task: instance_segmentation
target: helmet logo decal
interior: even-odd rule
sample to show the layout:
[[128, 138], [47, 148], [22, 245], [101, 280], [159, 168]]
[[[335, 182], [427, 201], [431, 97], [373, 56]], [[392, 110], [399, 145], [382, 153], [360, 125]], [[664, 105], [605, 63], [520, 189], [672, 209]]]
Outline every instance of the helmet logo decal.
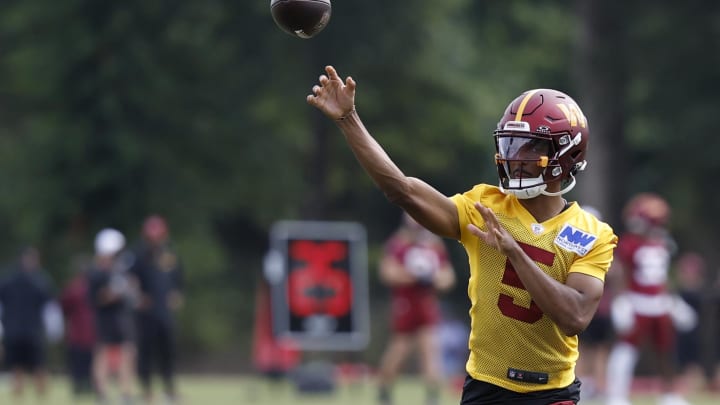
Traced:
[[530, 132], [530, 127], [528, 123], [523, 121], [509, 121], [504, 125], [503, 129], [506, 130], [511, 131], [515, 131]]
[[585, 117], [578, 107], [574, 104], [557, 104], [557, 106], [563, 113], [565, 117], [569, 122], [572, 127], [575, 127], [579, 124], [584, 129], [587, 125], [587, 121]]
[[515, 121], [522, 121], [522, 117], [524, 113], [524, 111], [529, 101], [532, 97], [539, 89], [535, 89], [528, 92], [523, 99], [520, 104], [517, 111]]

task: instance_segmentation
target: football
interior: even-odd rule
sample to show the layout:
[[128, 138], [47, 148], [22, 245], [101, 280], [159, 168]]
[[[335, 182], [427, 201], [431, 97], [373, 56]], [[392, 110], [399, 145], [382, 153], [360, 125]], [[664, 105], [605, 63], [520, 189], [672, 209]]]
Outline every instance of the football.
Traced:
[[271, 14], [276, 24], [284, 31], [294, 36], [305, 39], [311, 38], [316, 35], [325, 28], [330, 19], [331, 13], [331, 4], [330, 0], [271, 0]]

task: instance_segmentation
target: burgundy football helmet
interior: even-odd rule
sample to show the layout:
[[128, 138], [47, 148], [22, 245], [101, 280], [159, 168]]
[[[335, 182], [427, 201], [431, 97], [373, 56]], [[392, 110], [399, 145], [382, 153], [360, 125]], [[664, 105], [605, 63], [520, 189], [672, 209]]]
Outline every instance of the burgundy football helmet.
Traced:
[[623, 212], [623, 218], [629, 231], [639, 233], [644, 233], [653, 228], [661, 228], [667, 226], [670, 216], [671, 210], [670, 206], [665, 199], [656, 194], [648, 192], [643, 192], [635, 195], [626, 203]]
[[[589, 138], [589, 130], [587, 121], [580, 108], [574, 100], [560, 91], [549, 89], [534, 89], [523, 93], [508, 105], [494, 133], [496, 144], [496, 162], [501, 190], [507, 194], [512, 194], [521, 199], [532, 198], [541, 194], [548, 195], [561, 195], [571, 190], [575, 185], [575, 175], [586, 168], [585, 156]], [[544, 168], [538, 177], [523, 176], [524, 171], [517, 168], [520, 164], [533, 164]], [[561, 189], [557, 192], [546, 191], [547, 184], [561, 181]]]

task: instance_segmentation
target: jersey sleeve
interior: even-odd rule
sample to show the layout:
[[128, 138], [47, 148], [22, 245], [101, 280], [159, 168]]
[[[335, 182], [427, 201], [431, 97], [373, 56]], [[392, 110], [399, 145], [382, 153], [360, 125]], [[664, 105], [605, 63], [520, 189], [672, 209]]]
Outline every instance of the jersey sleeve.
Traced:
[[607, 273], [613, 260], [613, 252], [618, 243], [618, 239], [609, 226], [604, 226], [600, 234], [598, 242], [588, 254], [584, 256], [578, 256], [572, 265], [569, 271], [570, 273], [575, 272], [590, 275], [604, 281]]

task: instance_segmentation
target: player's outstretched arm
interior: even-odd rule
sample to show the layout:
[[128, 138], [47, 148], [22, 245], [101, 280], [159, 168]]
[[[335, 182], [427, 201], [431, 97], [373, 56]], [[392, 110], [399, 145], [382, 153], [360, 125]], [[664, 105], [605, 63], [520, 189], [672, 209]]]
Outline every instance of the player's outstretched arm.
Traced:
[[334, 120], [345, 136], [347, 142], [361, 165], [387, 197], [389, 201], [401, 207], [423, 226], [440, 236], [459, 239], [460, 233], [457, 210], [454, 203], [447, 197], [420, 179], [406, 176], [397, 166], [367, 130], [360, 119], [355, 107], [356, 82], [349, 76], [343, 81], [332, 66], [326, 66], [326, 75], [320, 75], [319, 83], [312, 88], [312, 94], [307, 96], [307, 102], [321, 111], [327, 116]]

